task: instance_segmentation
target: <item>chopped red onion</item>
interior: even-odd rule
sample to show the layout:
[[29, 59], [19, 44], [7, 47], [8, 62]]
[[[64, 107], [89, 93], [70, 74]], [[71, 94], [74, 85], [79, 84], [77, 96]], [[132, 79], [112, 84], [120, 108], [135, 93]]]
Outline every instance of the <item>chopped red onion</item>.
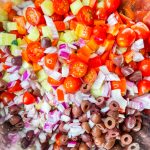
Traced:
[[144, 48], [144, 43], [143, 39], [139, 39], [133, 43], [131, 47], [131, 50], [138, 51], [139, 51], [139, 50]]
[[11, 68], [7, 69], [7, 72], [12, 73], [18, 70], [19, 70], [20, 67], [18, 66], [12, 66]]
[[57, 52], [57, 48], [55, 47], [49, 47], [45, 49], [44, 53], [48, 54], [52, 53], [56, 53]]
[[130, 108], [135, 109], [139, 111], [141, 111], [145, 108], [144, 107], [142, 102], [138, 102], [137, 100], [137, 102], [133, 101], [129, 101], [128, 106]]
[[42, 133], [39, 134], [39, 138], [41, 143], [44, 143], [46, 140], [46, 134], [42, 132]]
[[22, 81], [20, 85], [21, 85], [22, 88], [27, 89], [30, 87], [29, 81], [25, 80], [26, 81]]
[[75, 141], [69, 141], [67, 147], [72, 147], [72, 148], [76, 146], [77, 142]]
[[81, 135], [85, 132], [81, 127], [82, 126], [76, 126], [78, 127], [74, 127], [70, 128], [70, 129], [68, 133], [69, 138], [71, 135], [71, 137], [75, 137]]
[[62, 115], [60, 119], [60, 120], [66, 122], [68, 122], [72, 119], [70, 117], [66, 115]]
[[105, 106], [107, 107], [102, 108], [100, 111], [103, 113], [105, 113], [109, 111], [109, 107]]
[[134, 52], [133, 57], [133, 61], [138, 62], [143, 61], [141, 60], [145, 60], [144, 59], [143, 55], [139, 52]]
[[115, 18], [115, 14], [114, 13], [110, 15], [107, 20], [108, 24], [108, 25], [112, 26], [118, 23], [117, 19]]
[[64, 112], [65, 109], [63, 105], [62, 104], [58, 104], [57, 107], [57, 108], [60, 112]]
[[49, 112], [51, 109], [51, 107], [49, 103], [45, 101], [41, 104], [41, 110], [46, 113], [50, 113]]
[[69, 131], [70, 129], [70, 125], [69, 124], [65, 124], [63, 127], [64, 130]]
[[81, 48], [82, 47], [86, 45], [86, 43], [84, 39], [80, 38], [77, 42], [76, 44]]
[[73, 15], [69, 15], [71, 16], [67, 16], [63, 21], [63, 22], [67, 22], [75, 18], [75, 16]]
[[9, 141], [10, 139], [12, 144], [17, 144], [15, 143], [19, 142], [20, 138], [19, 134], [15, 133], [9, 133], [8, 135]]
[[25, 8], [31, 5], [35, 5], [34, 4], [33, 2], [29, 0], [30, 1], [25, 1], [18, 5], [16, 6], [19, 7], [21, 9]]
[[96, 53], [100, 55], [101, 55], [105, 52], [106, 48], [107, 47], [101, 46], [100, 46], [97, 51]]
[[24, 72], [21, 78], [22, 81], [29, 79], [31, 72], [30, 74], [29, 70], [28, 70], [24, 71]]
[[90, 120], [89, 119], [89, 124], [90, 128], [93, 128], [95, 124], [95, 123]]
[[89, 117], [90, 119], [91, 115], [90, 110], [89, 111], [88, 110], [86, 114], [88, 119]]
[[9, 75], [9, 80], [10, 82], [18, 80], [20, 77], [20, 75], [16, 72], [13, 73]]
[[50, 75], [50, 77], [58, 81], [62, 78], [62, 74], [54, 70], [53, 70]]

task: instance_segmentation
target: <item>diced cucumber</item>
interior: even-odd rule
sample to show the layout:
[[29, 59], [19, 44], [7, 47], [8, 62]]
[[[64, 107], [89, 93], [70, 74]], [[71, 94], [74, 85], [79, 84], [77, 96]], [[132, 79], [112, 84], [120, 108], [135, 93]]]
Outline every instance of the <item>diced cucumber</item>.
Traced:
[[14, 34], [4, 33], [0, 33], [0, 45], [4, 46], [7, 45], [11, 45], [12, 41], [16, 40], [16, 35]]
[[6, 72], [5, 73], [2, 79], [7, 82], [10, 82], [9, 75], [10, 77], [10, 74]]
[[49, 16], [53, 15], [54, 11], [53, 4], [53, 2], [49, 0], [45, 0], [41, 5], [41, 8], [44, 14]]
[[0, 22], [5, 21], [9, 20], [8, 19], [8, 15], [7, 11], [3, 10], [5, 9], [0, 8]]
[[9, 32], [13, 30], [17, 30], [17, 23], [15, 22], [7, 22], [7, 24], [6, 28], [7, 32]]
[[[15, 56], [20, 56], [21, 51], [21, 49], [16, 45], [12, 44], [10, 50], [12, 55]], [[18, 53], [18, 49], [20, 52], [20, 53]]]
[[24, 45], [27, 44], [24, 39], [18, 38], [17, 37], [18, 46]]
[[97, 4], [97, 8], [104, 8], [104, 0], [102, 0]]
[[41, 70], [37, 73], [38, 81], [41, 82], [44, 80], [45, 80], [49, 77], [48, 76], [44, 70], [43, 69]]
[[34, 41], [38, 40], [38, 39], [40, 35], [39, 31], [37, 27], [33, 27], [33, 28], [30, 33], [29, 32], [28, 39], [31, 39], [29, 40]]
[[95, 89], [91, 88], [91, 92], [90, 90], [92, 97], [93, 95], [96, 99], [97, 98], [102, 95], [101, 87], [100, 89]]
[[82, 2], [79, 0], [77, 0], [73, 2], [70, 6], [71, 12], [74, 14], [72, 15], [76, 15], [78, 12], [83, 6]]
[[29, 63], [25, 61], [23, 61], [22, 65], [19, 71], [20, 74], [23, 74], [25, 70], [27, 70], [33, 67], [32, 66], [30, 63]]
[[14, 5], [18, 5], [22, 3], [24, 1], [22, 0], [11, 0], [11, 1]]
[[62, 41], [58, 41], [57, 46], [57, 48], [60, 44], [64, 44], [66, 42]]
[[51, 86], [48, 82], [47, 80], [43, 80], [41, 83], [42, 86], [44, 90], [48, 92], [52, 91], [52, 87]]
[[45, 26], [44, 27], [43, 25], [42, 30], [43, 37], [50, 37], [48, 38], [52, 39], [52, 32], [50, 28], [51, 27]]
[[90, 0], [82, 0], [82, 4], [85, 6], [89, 6], [90, 2]]

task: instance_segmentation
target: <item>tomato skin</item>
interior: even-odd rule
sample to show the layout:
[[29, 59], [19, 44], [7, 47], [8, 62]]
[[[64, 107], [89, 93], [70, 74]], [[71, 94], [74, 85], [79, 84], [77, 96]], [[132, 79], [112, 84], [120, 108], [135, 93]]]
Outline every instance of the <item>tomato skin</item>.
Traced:
[[48, 67], [50, 69], [54, 69], [58, 59], [58, 57], [57, 53], [51, 53], [53, 54], [49, 54], [45, 56], [45, 63], [46, 67]]
[[81, 78], [82, 77], [86, 74], [88, 66], [83, 62], [78, 60], [77, 61], [73, 61], [70, 65], [70, 73], [73, 77], [77, 78]]
[[95, 26], [93, 29], [93, 35], [95, 42], [99, 45], [103, 43], [106, 38], [106, 32], [107, 28], [105, 27], [99, 26]]
[[92, 83], [96, 80], [97, 74], [96, 70], [92, 68], [93, 69], [90, 69], [88, 70], [86, 75], [83, 77], [83, 81], [88, 84]]
[[142, 38], [143, 39], [147, 39], [149, 37], [150, 33], [149, 29], [143, 22], [139, 22], [134, 25], [130, 27], [136, 32], [136, 34], [138, 39]]
[[35, 8], [31, 7], [28, 7], [26, 11], [26, 18], [29, 23], [34, 26], [38, 25], [40, 23], [41, 17], [42, 16], [40, 12]]
[[126, 47], [131, 46], [131, 44], [135, 41], [136, 35], [134, 31], [130, 28], [126, 28], [122, 30], [118, 33], [117, 38], [117, 44], [122, 47]]
[[71, 76], [68, 76], [64, 81], [63, 85], [67, 93], [75, 93], [78, 89], [79, 91], [79, 89], [81, 85], [81, 80], [79, 78], [75, 78]]
[[104, 0], [104, 5], [106, 10], [109, 14], [115, 12], [119, 6], [120, 4], [120, 0]]
[[25, 92], [23, 96], [23, 104], [28, 105], [33, 104], [35, 102], [35, 98], [31, 93], [27, 92]]
[[139, 70], [141, 71], [143, 76], [150, 76], [150, 59], [146, 59], [142, 61], [141, 61], [138, 66]]
[[48, 80], [49, 84], [53, 85], [54, 86], [59, 86], [63, 83], [64, 79], [63, 78], [59, 81], [56, 80], [50, 77], [48, 77]]
[[87, 6], [83, 6], [79, 11], [76, 17], [77, 17], [77, 21], [82, 23], [86, 25], [93, 25], [94, 21], [93, 15], [93, 11], [91, 7]]
[[69, 10], [69, 4], [68, 0], [53, 0], [53, 2], [54, 12], [59, 15], [65, 15]]
[[12, 93], [15, 92], [22, 90], [22, 88], [20, 84], [20, 81], [17, 80], [13, 87], [8, 88], [8, 92]]
[[89, 60], [88, 64], [89, 68], [96, 68], [101, 66], [102, 65], [101, 58], [100, 56], [96, 56], [96, 57], [89, 59]]
[[27, 47], [27, 51], [28, 57], [32, 62], [38, 62], [44, 55], [44, 48], [42, 48], [40, 43], [38, 42], [31, 42], [33, 43], [29, 43]]
[[142, 95], [149, 92], [150, 90], [150, 81], [146, 80], [142, 80], [140, 81], [139, 81], [137, 85], [138, 87], [138, 94], [141, 95]]
[[61, 15], [57, 15], [59, 14], [54, 13], [51, 17], [53, 21], [62, 21], [63, 20], [63, 16]]
[[5, 105], [3, 106], [7, 106], [9, 102], [10, 102], [14, 99], [15, 95], [12, 93], [6, 92], [4, 92], [0, 94], [0, 101]]

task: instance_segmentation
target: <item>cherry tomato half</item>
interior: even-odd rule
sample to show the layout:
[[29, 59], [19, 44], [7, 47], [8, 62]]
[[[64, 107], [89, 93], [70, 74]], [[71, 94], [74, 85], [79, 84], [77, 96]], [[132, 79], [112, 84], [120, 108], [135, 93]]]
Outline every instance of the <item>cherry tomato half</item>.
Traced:
[[81, 85], [81, 80], [79, 78], [75, 78], [71, 76], [68, 76], [64, 81], [63, 85], [67, 93], [75, 93], [78, 89], [79, 91], [79, 89]]
[[137, 85], [138, 85], [138, 94], [141, 95], [142, 95], [149, 92], [150, 90], [150, 81], [146, 80], [142, 80], [140, 81], [139, 81]]
[[8, 88], [8, 92], [12, 93], [15, 92], [22, 90], [22, 88], [20, 84], [20, 81], [16, 81], [14, 85], [12, 87]]
[[88, 70], [86, 75], [83, 77], [83, 81], [88, 84], [92, 83], [96, 80], [97, 74], [96, 70], [92, 68], [93, 69], [90, 69]]
[[70, 65], [70, 73], [73, 77], [80, 78], [84, 76], [86, 74], [88, 66], [83, 62], [78, 60], [77, 61], [73, 61]]
[[109, 14], [115, 12], [119, 6], [120, 4], [120, 0], [104, 0], [104, 5], [106, 10]]
[[126, 28], [122, 30], [118, 33], [117, 38], [117, 44], [122, 47], [126, 47], [131, 46], [131, 44], [135, 41], [136, 35], [134, 31], [130, 28]]
[[51, 53], [53, 54], [49, 54], [45, 56], [45, 63], [46, 67], [48, 67], [50, 69], [54, 69], [54, 68], [57, 62], [58, 58], [58, 57], [57, 53]]
[[25, 92], [23, 96], [23, 104], [30, 105], [28, 104], [33, 104], [35, 102], [35, 98], [31, 93], [27, 92]]
[[79, 11], [77, 15], [77, 20], [82, 23], [88, 25], [92, 25], [94, 21], [93, 16], [93, 11], [91, 7], [87, 6], [83, 6]]
[[53, 0], [53, 2], [54, 12], [59, 15], [63, 15], [67, 13], [69, 10], [69, 4], [68, 0]]
[[139, 66], [139, 69], [142, 73], [143, 76], [150, 76], [150, 59], [146, 59], [140, 62], [138, 68]]
[[57, 15], [59, 14], [54, 13], [51, 17], [53, 21], [62, 21], [63, 20], [63, 16], [61, 15]]
[[131, 27], [136, 33], [137, 34], [137, 38], [138, 38], [141, 39], [139, 38], [146, 39], [148, 38], [150, 33], [149, 29], [144, 23], [140, 22], [137, 23]]
[[28, 57], [32, 62], [38, 62], [44, 55], [44, 49], [42, 48], [40, 43], [38, 42], [31, 42], [33, 43], [29, 43], [27, 47], [27, 51]]
[[0, 94], [0, 101], [2, 101], [2, 102], [5, 106], [14, 99], [15, 95], [12, 93], [6, 92], [4, 92]]
[[29, 23], [34, 26], [39, 24], [41, 19], [41, 15], [42, 16], [40, 12], [35, 8], [32, 7], [28, 7], [26, 11], [26, 18]]

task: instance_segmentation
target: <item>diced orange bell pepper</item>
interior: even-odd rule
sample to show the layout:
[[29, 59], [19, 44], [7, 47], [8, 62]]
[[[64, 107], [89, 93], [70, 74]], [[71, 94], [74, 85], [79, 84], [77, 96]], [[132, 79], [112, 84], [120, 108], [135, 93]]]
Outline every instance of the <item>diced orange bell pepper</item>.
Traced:
[[117, 55], [113, 53], [110, 53], [109, 55], [109, 59], [111, 60], [115, 60], [114, 59]]
[[24, 60], [28, 62], [30, 62], [30, 59], [28, 57], [27, 51], [25, 50], [22, 51], [22, 56], [23, 60]]
[[18, 15], [16, 14], [18, 13], [14, 10], [12, 8], [8, 14], [8, 19], [11, 21], [13, 21], [14, 16]]
[[105, 25], [105, 20], [94, 20], [94, 25], [96, 26]]
[[118, 76], [123, 77], [123, 75], [121, 71], [121, 68], [116, 66], [115, 71], [115, 72]]
[[42, 67], [36, 63], [33, 63], [33, 70], [36, 72], [42, 69]]
[[62, 21], [55, 21], [54, 23], [58, 31], [62, 31], [66, 30], [66, 26], [64, 22]]
[[104, 42], [103, 46], [106, 47], [106, 50], [112, 50], [115, 40], [114, 36], [110, 34], [107, 36], [107, 38]]
[[78, 58], [84, 62], [87, 63], [89, 59], [89, 57], [88, 57], [81, 52], [80, 52], [78, 53], [77, 54]]
[[92, 28], [88, 26], [81, 24], [78, 23], [76, 28], [75, 31], [76, 35], [81, 38], [88, 40], [89, 40], [92, 33]]
[[75, 30], [77, 26], [78, 22], [74, 20], [72, 20], [69, 22], [69, 26], [71, 30]]
[[17, 30], [18, 28], [18, 33], [21, 34], [25, 35], [26, 34], [25, 23], [26, 25], [25, 18], [22, 16], [15, 16], [13, 19], [14, 22], [17, 22], [17, 27], [18, 25]]
[[108, 61], [110, 51], [105, 51], [101, 56], [101, 60], [104, 65], [107, 59]]
[[128, 51], [124, 53], [124, 58], [126, 63], [130, 63], [133, 59], [133, 54], [135, 53], [131, 50]]
[[1, 7], [2, 8], [9, 13], [12, 8], [12, 2], [6, 2], [2, 4]]
[[120, 81], [112, 81], [111, 84], [112, 90], [116, 89], [120, 89], [121, 90], [121, 94], [124, 95], [126, 94], [126, 80], [123, 76], [121, 79], [120, 77]]
[[32, 42], [27, 36], [25, 36], [23, 37], [25, 41], [29, 44], [29, 43], [33, 43]]
[[99, 47], [99, 46], [92, 37], [87, 44], [87, 46], [91, 49], [93, 53], [97, 51]]
[[59, 101], [64, 101], [64, 94], [63, 90], [59, 89], [57, 89], [57, 97]]

